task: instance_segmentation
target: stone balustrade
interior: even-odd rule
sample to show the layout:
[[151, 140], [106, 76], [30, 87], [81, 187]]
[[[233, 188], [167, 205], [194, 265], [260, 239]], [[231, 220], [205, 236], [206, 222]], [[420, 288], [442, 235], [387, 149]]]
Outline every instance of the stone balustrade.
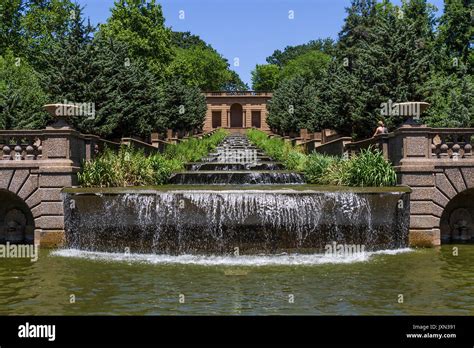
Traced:
[[431, 154], [432, 158], [447, 159], [459, 160], [460, 159], [469, 159], [472, 155], [472, 145], [474, 141], [474, 129], [469, 129], [461, 128], [459, 129], [433, 129], [430, 131], [431, 147]]
[[229, 91], [225, 92], [219, 91], [212, 91], [210, 92], [206, 92], [205, 95], [206, 97], [223, 96], [236, 96], [240, 97], [244, 96], [263, 96], [272, 97], [273, 93], [269, 92], [265, 92], [245, 91]]
[[0, 131], [0, 161], [13, 160], [40, 160], [42, 157], [42, 144], [43, 134], [39, 131], [29, 130], [31, 131], [12, 130], [14, 131]]

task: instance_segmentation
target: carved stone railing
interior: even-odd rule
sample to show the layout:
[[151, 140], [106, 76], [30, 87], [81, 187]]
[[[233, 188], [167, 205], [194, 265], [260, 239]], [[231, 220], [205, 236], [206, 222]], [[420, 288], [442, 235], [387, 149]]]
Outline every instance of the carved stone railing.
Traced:
[[396, 165], [400, 165], [400, 161], [412, 159], [417, 160], [421, 159], [436, 160], [461, 160], [474, 159], [472, 155], [472, 148], [474, 140], [474, 128], [433, 128], [421, 126], [422, 127], [402, 127], [389, 134], [384, 134], [371, 138], [349, 143], [345, 147], [351, 156], [359, 153], [361, 149], [365, 149], [371, 146], [383, 152], [385, 158], [390, 160]]
[[206, 98], [207, 97], [230, 97], [234, 96], [239, 97], [258, 96], [263, 97], [272, 97], [273, 93], [269, 92], [265, 92], [245, 91], [229, 91], [225, 92], [221, 91], [211, 91], [205, 93]]
[[430, 134], [431, 154], [432, 158], [447, 159], [452, 159], [456, 160], [460, 159], [471, 158], [472, 154], [472, 147], [474, 140], [474, 128], [466, 128], [446, 129], [442, 128], [440, 129], [431, 129]]
[[15, 130], [3, 131], [0, 131], [0, 161], [13, 160], [38, 160], [42, 159], [42, 147], [43, 135], [41, 131], [29, 130]]

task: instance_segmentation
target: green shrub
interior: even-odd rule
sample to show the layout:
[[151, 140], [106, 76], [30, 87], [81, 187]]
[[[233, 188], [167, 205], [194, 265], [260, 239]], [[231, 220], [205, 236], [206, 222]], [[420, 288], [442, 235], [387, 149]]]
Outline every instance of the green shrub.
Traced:
[[335, 157], [323, 155], [315, 152], [308, 156], [304, 170], [304, 175], [307, 182], [313, 184], [328, 184], [326, 176], [331, 166], [337, 166], [339, 159]]
[[78, 175], [78, 179], [81, 186], [86, 187], [115, 187], [136, 186], [159, 185], [166, 184], [173, 172], [183, 170], [185, 162], [196, 161], [205, 156], [223, 140], [227, 133], [222, 129], [203, 139], [192, 138], [175, 145], [168, 145], [163, 155], [158, 153], [148, 156], [142, 151], [129, 147], [122, 146], [117, 152], [107, 149], [101, 154], [93, 160], [85, 162], [82, 170]]
[[305, 169], [308, 156], [301, 152], [295, 151], [289, 151], [286, 155], [284, 160], [283, 161], [284, 166], [289, 170], [293, 170], [301, 172]]
[[360, 151], [360, 154], [350, 159], [350, 164], [347, 169], [347, 178], [346, 185], [353, 186], [369, 186], [373, 187], [378, 186], [391, 186], [396, 185], [397, 179], [396, 174], [391, 164], [386, 160], [385, 160], [381, 151], [371, 148]]
[[264, 151], [269, 156], [273, 159], [279, 162], [282, 162], [285, 167], [290, 170], [303, 171], [307, 157], [299, 147], [291, 145], [290, 143], [278, 138], [269, 138], [266, 133], [255, 129], [247, 130], [247, 136], [253, 144]]
[[211, 135], [202, 139], [192, 138], [181, 142], [175, 145], [168, 145], [165, 150], [164, 156], [168, 159], [180, 160], [183, 164], [189, 162], [195, 162], [206, 156], [212, 150], [224, 139], [228, 132], [222, 129], [219, 129]]
[[278, 138], [269, 138], [266, 133], [261, 131], [252, 129], [247, 132], [248, 139], [272, 158], [283, 163], [287, 169], [303, 172], [307, 183], [325, 185], [366, 186], [391, 186], [396, 185], [396, 174], [391, 164], [385, 159], [380, 151], [372, 148], [362, 150], [360, 154], [347, 160], [341, 158], [315, 153], [309, 155], [305, 155], [300, 148]]

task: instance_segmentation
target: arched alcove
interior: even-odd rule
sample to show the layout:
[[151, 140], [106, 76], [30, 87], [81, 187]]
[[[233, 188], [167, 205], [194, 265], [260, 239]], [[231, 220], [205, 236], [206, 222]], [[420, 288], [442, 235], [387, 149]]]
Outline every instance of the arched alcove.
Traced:
[[8, 242], [13, 244], [28, 243], [34, 243], [34, 220], [30, 209], [22, 199], [13, 193], [9, 191], [1, 189], [0, 192], [0, 243], [4, 243]]
[[440, 222], [441, 238], [441, 243], [474, 243], [474, 188], [471, 188], [459, 193], [450, 200], [443, 211]]
[[230, 127], [235, 128], [239, 128], [243, 127], [243, 109], [241, 104], [235, 103], [236, 104], [232, 104], [230, 111]]

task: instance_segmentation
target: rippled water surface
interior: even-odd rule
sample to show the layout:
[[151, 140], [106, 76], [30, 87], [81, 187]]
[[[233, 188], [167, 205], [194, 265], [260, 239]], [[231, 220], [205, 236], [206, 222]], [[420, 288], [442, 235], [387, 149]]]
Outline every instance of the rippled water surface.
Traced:
[[[74, 314], [86, 315], [113, 314], [158, 315], [237, 314], [300, 314], [387, 315], [391, 314], [474, 315], [474, 245], [451, 246], [431, 249], [390, 251], [361, 254], [351, 257], [331, 257], [323, 255], [296, 255], [224, 257], [220, 256], [163, 256], [155, 255], [96, 253], [70, 249], [55, 251], [42, 250], [37, 262], [21, 259], [0, 259], [0, 314], [31, 314], [35, 315]], [[453, 247], [458, 247], [458, 256], [453, 255]], [[399, 294], [403, 295], [403, 303], [398, 302]], [[76, 303], [69, 303], [74, 296]]]

